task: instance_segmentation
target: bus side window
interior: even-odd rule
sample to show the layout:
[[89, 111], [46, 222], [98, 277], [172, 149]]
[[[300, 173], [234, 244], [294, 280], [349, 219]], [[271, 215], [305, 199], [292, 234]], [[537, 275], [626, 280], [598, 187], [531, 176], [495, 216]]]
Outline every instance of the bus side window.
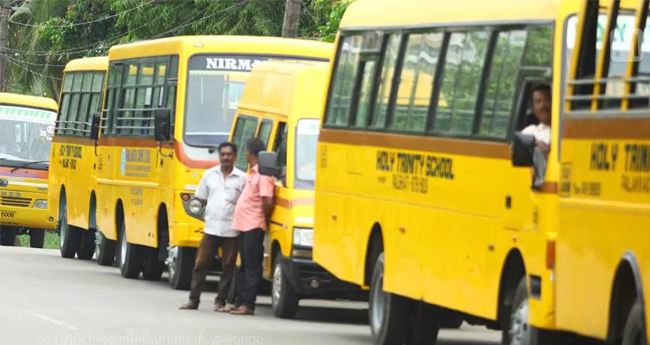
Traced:
[[280, 122], [278, 125], [277, 133], [274, 145], [273, 151], [277, 153], [278, 159], [278, 166], [281, 172], [281, 178], [283, 186], [287, 188], [286, 172], [287, 174], [287, 152], [288, 130], [288, 125], [284, 122]]

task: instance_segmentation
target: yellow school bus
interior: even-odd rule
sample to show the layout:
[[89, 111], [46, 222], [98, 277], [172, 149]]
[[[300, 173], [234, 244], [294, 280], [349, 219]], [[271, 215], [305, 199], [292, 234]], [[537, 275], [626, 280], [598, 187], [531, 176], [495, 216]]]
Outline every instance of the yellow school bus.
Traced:
[[[556, 327], [610, 343], [647, 345], [650, 320], [646, 311], [647, 299], [650, 295], [650, 236], [647, 232], [650, 227], [650, 91], [649, 30], [648, 1], [595, 1], [581, 1], [583, 8], [573, 30], [578, 33], [571, 42], [572, 54], [567, 56], [571, 66], [567, 85], [563, 91], [564, 99], [562, 117], [557, 119], [563, 130], [557, 134], [557, 156], [551, 157], [556, 168], [553, 172], [558, 178], [559, 216], [555, 221], [557, 228], [555, 285], [556, 305], [555, 313]], [[529, 151], [524, 144], [519, 149]]]
[[0, 93], [0, 245], [14, 246], [17, 235], [28, 233], [30, 237], [30, 247], [42, 248], [44, 244], [45, 230], [55, 230], [56, 216], [48, 208], [48, 191], [47, 185], [51, 143], [54, 130], [57, 102], [51, 98], [9, 93]]
[[[200, 217], [190, 215], [191, 199], [204, 170], [219, 163], [214, 148], [228, 137], [234, 115], [249, 72], [256, 63], [270, 58], [329, 61], [333, 51], [332, 44], [300, 40], [263, 37], [225, 36], [192, 36], [158, 39], [113, 46], [109, 51], [109, 68], [101, 119], [95, 117], [94, 122], [101, 131], [91, 133], [97, 144], [96, 168], [93, 174], [97, 199], [97, 225], [106, 244], [98, 249], [98, 257], [116, 258], [123, 277], [133, 279], [143, 276], [146, 280], [159, 280], [167, 264], [170, 285], [175, 289], [189, 289], [195, 253], [202, 235], [203, 223]], [[101, 252], [115, 247], [115, 254]]]
[[[96, 149], [94, 141], [90, 138], [92, 117], [94, 113], [100, 112], [105, 78], [108, 67], [108, 56], [75, 59], [69, 62], [64, 69], [59, 102], [60, 106], [57, 117], [57, 124], [52, 146], [52, 163], [50, 172], [49, 187], [50, 209], [59, 214], [57, 227], [60, 237], [60, 253], [63, 258], [77, 258], [83, 260], [91, 260], [98, 246], [106, 242], [96, 241], [97, 234], [96, 209], [97, 205], [96, 182], [93, 176], [96, 166]], [[103, 259], [98, 257], [98, 262]]]
[[[267, 145], [267, 149], [278, 157], [276, 175], [275, 205], [265, 243], [264, 278], [271, 281], [272, 308], [276, 317], [294, 318], [301, 299], [316, 298], [344, 298], [362, 300], [367, 298], [359, 286], [338, 280], [312, 260], [314, 183], [316, 170], [316, 153], [321, 113], [323, 108], [329, 64], [325, 62], [288, 61], [265, 61], [256, 65], [249, 78], [237, 111], [229, 139], [242, 149], [250, 138], [257, 137]], [[243, 153], [237, 157], [236, 167], [247, 172], [250, 168]]]
[[[370, 288], [369, 313], [371, 332], [377, 344], [399, 344], [407, 340], [435, 342], [440, 324], [459, 316], [466, 322], [502, 331], [503, 344], [535, 344], [559, 334], [557, 320], [555, 254], [558, 220], [559, 145], [551, 145], [546, 169], [533, 180], [530, 167], [512, 165], [511, 143], [525, 127], [539, 125], [532, 111], [532, 94], [541, 84], [551, 88], [551, 143], [559, 141], [563, 83], [569, 70], [568, 44], [574, 41], [579, 1], [540, 0], [523, 3], [516, 0], [479, 1], [357, 0], [345, 12], [337, 38], [318, 149], [315, 199], [314, 261], [342, 280]], [[405, 96], [404, 89], [411, 93], [405, 106]], [[573, 306], [565, 299], [566, 308]]]

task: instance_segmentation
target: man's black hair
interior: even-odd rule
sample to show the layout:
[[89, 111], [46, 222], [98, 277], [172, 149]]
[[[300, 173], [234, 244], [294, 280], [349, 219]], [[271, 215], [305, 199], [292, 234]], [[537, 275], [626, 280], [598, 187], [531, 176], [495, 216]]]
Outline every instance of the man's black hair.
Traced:
[[535, 85], [534, 85], [531, 91], [531, 96], [536, 92], [540, 91], [542, 92], [546, 92], [550, 99], [552, 96], [551, 88], [548, 84], [544, 83], [540, 83]]
[[238, 151], [237, 145], [231, 142], [227, 141], [226, 142], [222, 142], [218, 147], [218, 152], [221, 153], [222, 149], [226, 147], [227, 147], [231, 148], [234, 154], [236, 155]]
[[264, 151], [266, 147], [265, 146], [264, 142], [262, 141], [258, 138], [252, 138], [247, 141], [246, 146], [248, 152], [249, 152], [256, 157], [258, 156], [260, 152]]

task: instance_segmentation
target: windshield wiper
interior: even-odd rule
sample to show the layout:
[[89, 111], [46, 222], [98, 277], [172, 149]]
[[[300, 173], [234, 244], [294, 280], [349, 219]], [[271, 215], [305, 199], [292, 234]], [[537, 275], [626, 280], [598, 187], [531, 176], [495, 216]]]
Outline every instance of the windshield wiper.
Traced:
[[10, 172], [14, 172], [16, 170], [27, 167], [28, 166], [34, 164], [45, 163], [49, 162], [49, 160], [45, 160], [43, 161], [33, 161], [25, 163], [12, 169]]

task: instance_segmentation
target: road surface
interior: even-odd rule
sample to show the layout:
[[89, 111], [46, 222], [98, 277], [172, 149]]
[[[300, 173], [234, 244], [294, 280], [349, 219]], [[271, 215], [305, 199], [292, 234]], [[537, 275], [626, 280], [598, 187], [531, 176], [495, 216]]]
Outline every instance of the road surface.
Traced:
[[[322, 344], [353, 345], [372, 344], [368, 322], [366, 304], [334, 301], [304, 301], [295, 321], [273, 318], [269, 296], [260, 296], [255, 316], [237, 316], [212, 312], [212, 302], [216, 294], [216, 277], [209, 277], [208, 291], [202, 296], [203, 303], [198, 311], [178, 310], [179, 306], [187, 300], [187, 291], [174, 291], [168, 286], [165, 276], [161, 282], [122, 279], [117, 268], [99, 266], [93, 261], [61, 259], [57, 250], [51, 250], [11, 247], [0, 247], [0, 344], [133, 345], [157, 344], [220, 345]], [[438, 345], [470, 345], [499, 344], [499, 333], [480, 327], [463, 326], [458, 330], [441, 330]]]

